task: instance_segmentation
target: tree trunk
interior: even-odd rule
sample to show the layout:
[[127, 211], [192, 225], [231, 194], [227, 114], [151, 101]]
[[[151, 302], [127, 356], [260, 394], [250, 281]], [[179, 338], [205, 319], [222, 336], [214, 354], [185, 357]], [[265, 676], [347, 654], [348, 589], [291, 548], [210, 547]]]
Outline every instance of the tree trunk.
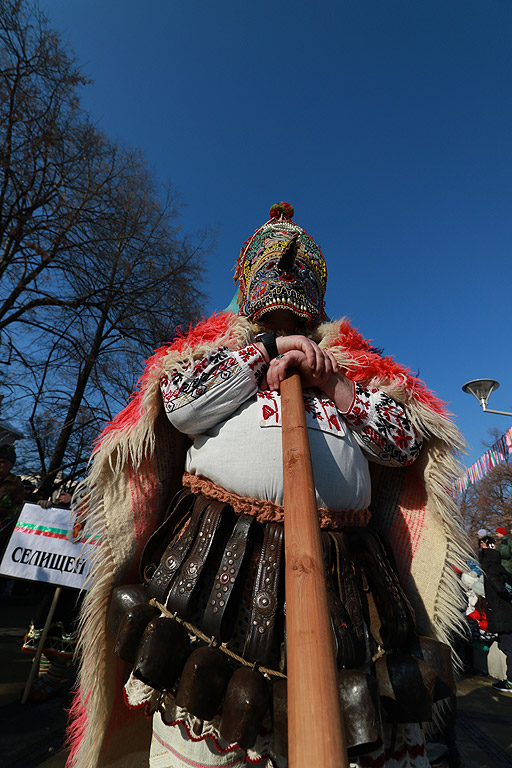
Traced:
[[90, 376], [101, 348], [104, 329], [108, 314], [108, 309], [104, 308], [88, 355], [84, 365], [80, 372], [69, 406], [64, 424], [58, 437], [46, 476], [43, 479], [39, 491], [46, 498], [50, 496], [54, 487], [57, 476], [61, 468], [66, 451]]

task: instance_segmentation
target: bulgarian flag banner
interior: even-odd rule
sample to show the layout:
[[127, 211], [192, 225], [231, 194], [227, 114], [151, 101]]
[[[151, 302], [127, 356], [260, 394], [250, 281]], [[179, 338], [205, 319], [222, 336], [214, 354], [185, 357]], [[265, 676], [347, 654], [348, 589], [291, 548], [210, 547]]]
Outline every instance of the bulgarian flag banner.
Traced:
[[0, 565], [0, 574], [7, 577], [36, 581], [40, 581], [78, 589], [84, 588], [88, 572], [90, 555], [98, 543], [85, 538], [75, 541], [70, 540], [70, 511], [58, 508], [43, 509], [38, 505], [25, 503], [4, 553]]

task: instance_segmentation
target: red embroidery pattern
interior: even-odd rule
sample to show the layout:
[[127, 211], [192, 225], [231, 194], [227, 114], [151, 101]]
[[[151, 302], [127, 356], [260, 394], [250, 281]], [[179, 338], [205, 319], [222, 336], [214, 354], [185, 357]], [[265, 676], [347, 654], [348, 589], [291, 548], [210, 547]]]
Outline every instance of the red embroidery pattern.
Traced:
[[234, 352], [225, 347], [218, 348], [191, 366], [184, 367], [184, 372], [177, 371], [169, 376], [165, 375], [161, 377], [160, 384], [165, 410], [170, 413], [201, 397], [218, 384], [239, 374], [244, 364], [248, 366], [253, 373], [256, 380], [260, 378], [266, 370], [267, 366], [263, 355], [255, 345], [251, 344]]
[[[311, 391], [305, 391], [303, 395], [308, 428], [316, 429], [340, 436], [344, 436], [344, 429], [340, 420], [338, 412], [333, 401], [327, 398], [319, 397]], [[264, 390], [257, 393], [259, 401], [259, 420], [260, 426], [281, 425], [281, 401], [280, 394], [274, 391]]]
[[357, 433], [365, 445], [367, 451], [382, 460], [395, 465], [406, 466], [412, 463], [418, 456], [423, 442], [415, 428], [409, 420], [403, 407], [383, 392], [375, 388], [371, 390], [365, 389], [356, 381], [354, 399], [350, 408], [344, 416], [346, 421]]
[[257, 392], [260, 403], [260, 424], [262, 419], [266, 423], [272, 423], [278, 425], [281, 423], [280, 405], [280, 397], [276, 392], [266, 390]]
[[425, 744], [411, 745], [404, 744], [400, 749], [392, 750], [394, 749], [389, 748], [382, 753], [378, 758], [374, 759], [369, 756], [361, 756], [358, 758], [362, 768], [382, 768], [388, 760], [392, 759], [396, 761], [401, 760], [406, 753], [413, 759], [420, 756], [423, 756], [425, 752]]
[[212, 741], [217, 751], [221, 754], [227, 754], [239, 750], [243, 752], [245, 761], [253, 765], [263, 764], [267, 760], [269, 760], [274, 767], [275, 763], [270, 754], [265, 754], [257, 758], [251, 758], [243, 748], [236, 743], [226, 748], [222, 748], [219, 743], [214, 734], [209, 733], [199, 736], [195, 736], [190, 729], [187, 722], [183, 719], [179, 719], [167, 722], [161, 709], [160, 712], [164, 724], [170, 727], [178, 725], [182, 725], [187, 733], [187, 737], [193, 742], [203, 741], [207, 739]]

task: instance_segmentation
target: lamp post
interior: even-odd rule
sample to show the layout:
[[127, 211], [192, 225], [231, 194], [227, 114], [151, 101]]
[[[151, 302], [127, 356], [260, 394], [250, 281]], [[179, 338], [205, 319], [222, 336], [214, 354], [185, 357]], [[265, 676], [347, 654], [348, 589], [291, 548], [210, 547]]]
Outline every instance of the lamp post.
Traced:
[[507, 412], [496, 410], [488, 409], [487, 406], [488, 401], [492, 392], [499, 388], [499, 382], [491, 379], [480, 379], [469, 381], [461, 387], [463, 391], [474, 396], [478, 401], [484, 412], [508, 416], [512, 416], [512, 412]]

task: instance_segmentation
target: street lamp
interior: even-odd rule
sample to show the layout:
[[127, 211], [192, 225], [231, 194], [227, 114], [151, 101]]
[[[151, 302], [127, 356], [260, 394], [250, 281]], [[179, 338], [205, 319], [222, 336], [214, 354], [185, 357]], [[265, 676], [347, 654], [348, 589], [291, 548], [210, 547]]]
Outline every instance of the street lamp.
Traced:
[[488, 379], [479, 379], [470, 381], [463, 385], [462, 390], [467, 393], [472, 394], [477, 399], [481, 406], [483, 411], [487, 413], [491, 413], [509, 416], [512, 416], [512, 413], [496, 410], [488, 409], [487, 405], [489, 398], [493, 391], [499, 388], [499, 381]]

